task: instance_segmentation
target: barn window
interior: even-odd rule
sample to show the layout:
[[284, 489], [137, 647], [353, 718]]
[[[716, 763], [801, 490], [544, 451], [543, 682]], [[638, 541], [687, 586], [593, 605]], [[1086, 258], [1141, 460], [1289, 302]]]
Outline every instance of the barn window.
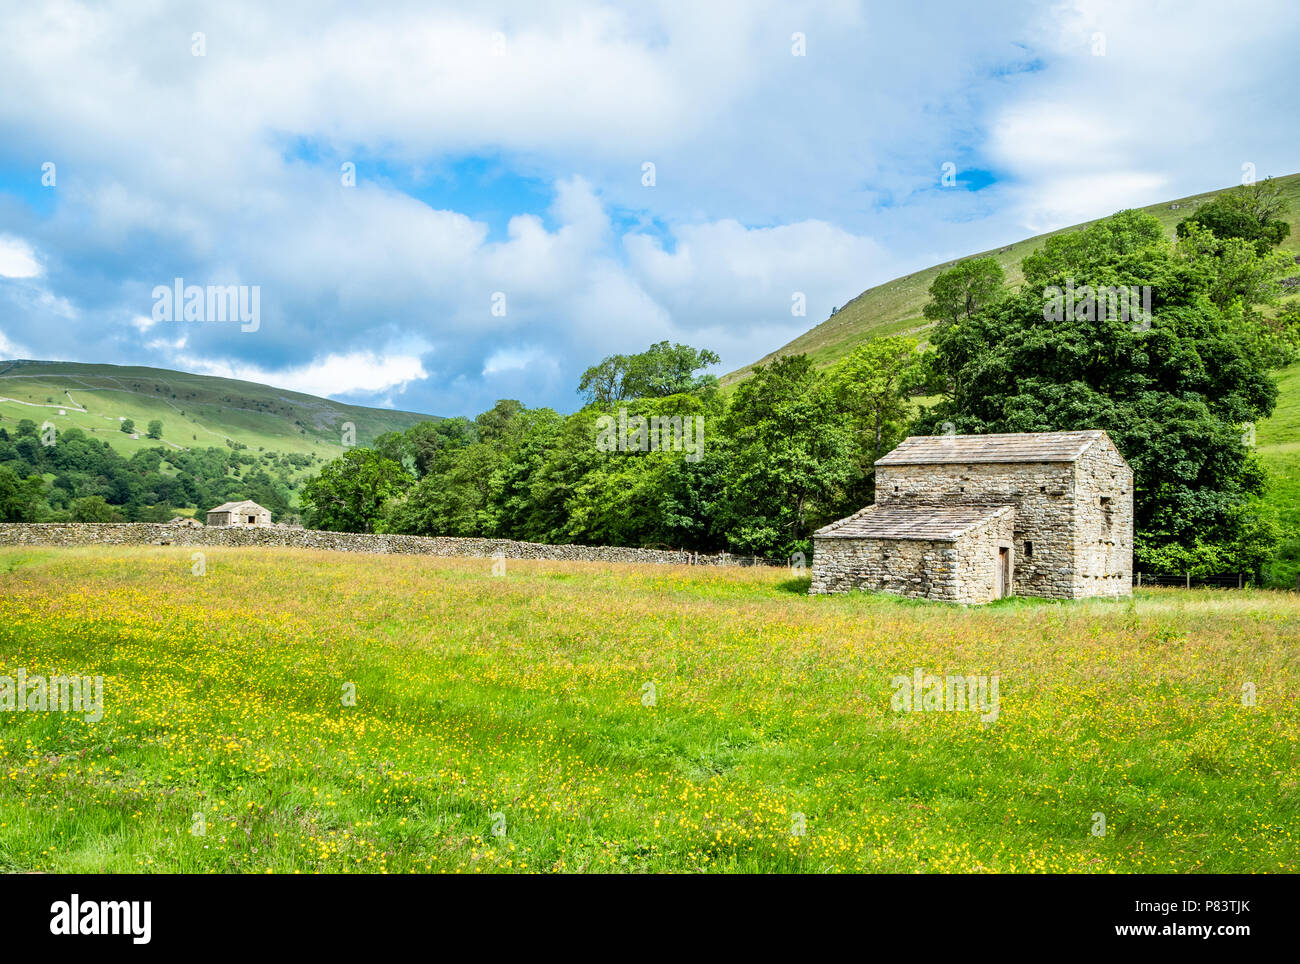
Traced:
[[256, 518], [255, 520], [255, 516], [251, 515], [249, 516], [248, 517], [248, 523], [251, 524], [255, 524]]
[[1024, 554], [1027, 558], [1032, 557], [1033, 553], [1033, 545], [1032, 541], [1026, 541], [1024, 544]]
[[1104, 506], [1108, 505], [1111, 501], [1111, 497], [1105, 496], [1100, 496], [1100, 504]]

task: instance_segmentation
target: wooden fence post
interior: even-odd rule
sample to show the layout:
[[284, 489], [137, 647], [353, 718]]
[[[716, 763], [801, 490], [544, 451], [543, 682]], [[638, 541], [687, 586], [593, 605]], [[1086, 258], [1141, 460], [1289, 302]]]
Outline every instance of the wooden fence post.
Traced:
[[1190, 590], [1190, 571], [1186, 575], [1186, 588]]
[[1238, 577], [1238, 584], [1237, 588], [1239, 589], [1243, 588], [1243, 574], [1239, 572]]
[[[1140, 588], [1142, 585], [1142, 574], [1140, 569], [1137, 574], [1137, 586]], [[1297, 580], [1300, 582], [1300, 579]]]

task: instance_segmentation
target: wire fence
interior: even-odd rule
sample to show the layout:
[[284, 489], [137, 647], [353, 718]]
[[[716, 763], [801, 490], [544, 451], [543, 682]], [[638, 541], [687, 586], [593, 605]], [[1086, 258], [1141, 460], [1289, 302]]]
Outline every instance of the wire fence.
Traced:
[[1248, 588], [1254, 584], [1252, 575], [1243, 573], [1214, 575], [1172, 574], [1148, 573], [1139, 571], [1134, 573], [1133, 582], [1134, 587], [1213, 588], [1232, 589]]

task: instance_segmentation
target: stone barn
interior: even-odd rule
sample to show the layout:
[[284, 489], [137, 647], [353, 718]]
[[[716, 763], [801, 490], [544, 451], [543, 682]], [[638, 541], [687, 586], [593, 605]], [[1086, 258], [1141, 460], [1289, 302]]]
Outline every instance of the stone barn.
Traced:
[[876, 463], [876, 503], [815, 532], [811, 593], [832, 593], [858, 588], [964, 603], [983, 603], [1008, 595], [1074, 598], [1131, 594], [1133, 535], [1133, 471], [1103, 430], [964, 436], [910, 437]]
[[207, 512], [207, 525], [227, 527], [238, 526], [272, 526], [271, 512], [253, 501], [226, 502]]

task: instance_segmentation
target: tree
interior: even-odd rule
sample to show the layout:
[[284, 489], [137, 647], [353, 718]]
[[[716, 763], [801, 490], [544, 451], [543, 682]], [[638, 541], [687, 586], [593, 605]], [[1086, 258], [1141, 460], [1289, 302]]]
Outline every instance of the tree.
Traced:
[[846, 510], [860, 508], [873, 500], [874, 462], [900, 443], [913, 414], [910, 396], [923, 385], [925, 372], [918, 342], [911, 338], [896, 336], [875, 339], [859, 346], [831, 370], [829, 388], [837, 411], [841, 413], [853, 443], [858, 476], [847, 489], [843, 506]]
[[135, 430], [134, 420], [127, 418], [120, 422], [120, 431], [124, 433], [133, 433]]
[[585, 397], [588, 403], [607, 408], [618, 401], [626, 399], [624, 384], [629, 362], [628, 357], [620, 354], [607, 356], [597, 364], [584, 371], [579, 384], [578, 392]]
[[161, 439], [163, 430], [163, 424], [161, 420], [155, 419], [148, 422], [147, 437], [151, 439]]
[[37, 520], [44, 498], [44, 480], [36, 474], [22, 479], [7, 465], [0, 464], [0, 522], [33, 522]]
[[1201, 275], [1197, 282], [1215, 304], [1225, 308], [1237, 301], [1248, 311], [1255, 306], [1273, 303], [1281, 291], [1279, 280], [1293, 265], [1290, 255], [1267, 248], [1261, 250], [1254, 242], [1235, 237], [1220, 240], [1207, 226], [1194, 222], [1183, 222], [1177, 252]]
[[382, 517], [382, 510], [386, 501], [403, 490], [413, 480], [402, 466], [370, 449], [355, 448], [324, 466], [320, 474], [305, 484], [300, 498], [310, 527], [336, 531], [357, 532], [371, 532]]
[[[1105, 428], [1134, 469], [1138, 564], [1151, 565], [1174, 549], [1204, 557], [1212, 549], [1229, 572], [1252, 565], [1269, 533], [1257, 524], [1251, 500], [1263, 490], [1264, 475], [1245, 439], [1244, 426], [1271, 413], [1278, 393], [1264, 359], [1240, 333], [1241, 309], [1216, 304], [1212, 274], [1174, 250], [1155, 219], [1139, 212], [1123, 212], [1080, 231], [1049, 239], [1042, 250], [1024, 259], [1025, 287], [934, 335], [936, 364], [949, 381], [945, 398], [920, 420], [917, 430], [931, 432], [944, 421], [964, 433], [1024, 432]], [[1108, 310], [1049, 313], [1044, 306], [1044, 286], [1063, 286], [1068, 280], [1082, 287], [1151, 286], [1152, 318], [1126, 318]]]
[[923, 311], [925, 317], [943, 324], [955, 324], [961, 319], [970, 316], [997, 297], [1002, 290], [1005, 277], [1001, 264], [991, 256], [961, 261], [951, 268], [939, 274], [929, 288], [931, 299]]
[[583, 373], [578, 390], [592, 404], [608, 407], [614, 403], [634, 398], [666, 397], [676, 394], [697, 391], [716, 384], [716, 377], [695, 374], [703, 369], [720, 361], [720, 356], [709, 350], [661, 341], [643, 352], [632, 355], [610, 355]]
[[1182, 220], [1177, 227], [1177, 233], [1180, 238], [1186, 237], [1195, 225], [1209, 230], [1219, 240], [1240, 239], [1250, 243], [1261, 256], [1278, 245], [1290, 235], [1290, 226], [1283, 216], [1289, 211], [1289, 205], [1279, 186], [1267, 178], [1262, 182], [1238, 187], [1219, 195]]
[[796, 547], [804, 548], [815, 523], [829, 521], [835, 494], [854, 476], [853, 443], [836, 410], [824, 375], [815, 371], [805, 355], [783, 356], [767, 366], [755, 366], [751, 377], [737, 387], [722, 427], [730, 441], [731, 461], [722, 501], [720, 524], [732, 548], [749, 553], [784, 554]]
[[102, 496], [95, 495], [77, 499], [72, 502], [72, 521], [83, 523], [114, 523], [123, 521], [123, 515], [115, 506], [109, 505]]

